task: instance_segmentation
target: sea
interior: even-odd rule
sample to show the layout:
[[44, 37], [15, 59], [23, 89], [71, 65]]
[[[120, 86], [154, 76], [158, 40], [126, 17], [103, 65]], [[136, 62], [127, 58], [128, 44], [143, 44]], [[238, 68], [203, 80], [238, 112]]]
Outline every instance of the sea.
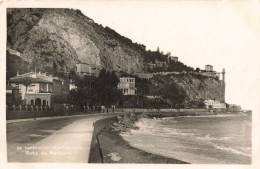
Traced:
[[240, 114], [224, 114], [214, 115], [177, 117], [155, 118], [154, 119], [144, 118], [139, 119], [135, 124], [139, 129], [131, 131], [131, 134], [122, 134], [123, 138], [130, 143], [130, 145], [141, 150], [152, 153], [180, 160], [194, 164], [251, 164], [252, 150], [252, 116], [249, 114], [238, 113]]

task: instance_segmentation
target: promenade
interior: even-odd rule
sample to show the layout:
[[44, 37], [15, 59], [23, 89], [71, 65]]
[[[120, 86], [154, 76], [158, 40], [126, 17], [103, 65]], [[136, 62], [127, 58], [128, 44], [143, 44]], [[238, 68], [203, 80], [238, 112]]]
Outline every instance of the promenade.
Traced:
[[82, 115], [66, 117], [44, 118], [40, 118], [36, 120], [17, 120], [7, 121], [7, 138], [8, 158], [8, 162], [46, 162], [50, 163], [54, 162], [61, 163], [87, 163], [88, 161], [92, 138], [93, 128], [93, 122], [104, 118], [117, 116], [119, 113], [113, 113], [109, 114]]

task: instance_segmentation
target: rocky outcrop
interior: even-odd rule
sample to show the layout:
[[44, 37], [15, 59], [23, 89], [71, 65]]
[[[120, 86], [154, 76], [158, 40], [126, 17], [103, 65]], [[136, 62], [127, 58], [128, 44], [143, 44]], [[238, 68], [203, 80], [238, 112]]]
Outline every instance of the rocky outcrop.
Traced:
[[111, 130], [116, 132], [125, 133], [132, 134], [129, 132], [133, 129], [138, 129], [138, 127], [133, 123], [139, 119], [140, 115], [132, 114], [127, 114], [123, 116], [117, 116], [117, 122], [113, 123], [112, 127], [111, 125]]
[[126, 38], [118, 34], [110, 28], [105, 28], [84, 15], [79, 10], [65, 9], [31, 9], [21, 8], [19, 9], [7, 9], [8, 31], [8, 38], [7, 45], [9, 49], [21, 53], [21, 57], [30, 61], [31, 64], [38, 64], [39, 69], [47, 70], [53, 67], [53, 64], [57, 65], [57, 69], [61, 71], [72, 69], [77, 62], [82, 62], [87, 63], [96, 67], [102, 67], [110, 70], [130, 72], [137, 71], [141, 71], [143, 68], [143, 62], [142, 51], [135, 49], [136, 45]]
[[[185, 92], [185, 95], [186, 99], [193, 100], [198, 100], [202, 99], [204, 100], [211, 99], [215, 99], [223, 101], [225, 100], [225, 83], [217, 78], [215, 77], [211, 77], [205, 76], [195, 73], [180, 73], [182, 74], [178, 74], [158, 75], [154, 76], [151, 80], [152, 84], [151, 93], [155, 95], [161, 93], [162, 90], [169, 84], [175, 85], [183, 91]], [[173, 92], [169, 90], [168, 92]]]

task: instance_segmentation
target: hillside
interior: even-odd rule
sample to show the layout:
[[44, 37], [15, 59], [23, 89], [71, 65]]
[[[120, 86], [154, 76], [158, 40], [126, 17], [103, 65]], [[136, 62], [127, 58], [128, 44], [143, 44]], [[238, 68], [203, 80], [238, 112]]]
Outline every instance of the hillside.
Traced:
[[216, 78], [212, 77], [207, 77], [199, 74], [193, 73], [183, 73], [179, 74], [159, 75], [154, 76], [151, 80], [152, 85], [151, 88], [151, 95], [162, 95], [165, 99], [178, 100], [179, 100], [180, 103], [186, 101], [199, 100], [216, 99], [221, 101], [225, 101], [225, 83], [224, 83]]
[[[80, 10], [54, 8], [36, 8], [32, 9], [22, 8], [17, 8], [13, 9], [9, 8], [7, 11], [7, 48], [21, 54], [20, 57], [30, 63], [29, 69], [34, 70], [35, 66], [39, 71], [50, 72], [54, 67], [59, 72], [68, 72], [75, 68], [76, 63], [87, 63], [93, 66], [91, 67], [103, 68], [110, 70], [114, 70], [117, 72], [123, 72], [134, 73], [147, 71], [147, 63], [155, 63], [156, 61], [165, 62], [167, 59], [167, 55], [162, 52], [156, 51], [147, 51], [145, 45], [134, 43], [129, 39], [119, 34], [111, 28], [100, 25], [94, 22], [93, 20], [82, 14]], [[193, 69], [179, 62], [178, 63], [182, 69], [180, 71], [186, 70], [191, 70]]]
[[143, 48], [139, 45], [135, 44], [129, 39], [123, 37], [111, 29], [102, 27], [89, 18], [83, 15], [79, 10], [65, 9], [8, 9], [7, 16], [8, 25], [7, 46], [12, 49], [22, 53], [26, 60], [29, 60], [32, 65], [36, 65], [41, 71], [48, 71], [56, 64], [59, 71], [67, 71], [75, 67], [76, 62], [81, 62], [88, 63], [94, 66], [105, 68], [109, 70], [124, 71], [128, 71], [129, 66], [131, 71], [143, 71]]
[[[193, 68], [189, 67], [178, 61], [168, 62], [167, 55], [160, 51], [147, 51], [145, 45], [134, 43], [129, 39], [119, 34], [111, 28], [105, 27], [94, 22], [93, 20], [82, 14], [80, 10], [66, 9], [54, 9], [36, 8], [32, 9], [22, 8], [9, 9], [7, 11], [7, 79], [16, 75], [17, 71], [23, 73], [34, 70], [50, 73], [54, 71], [59, 75], [74, 70], [76, 63], [88, 63], [94, 67], [101, 68], [108, 70], [114, 70], [117, 74], [124, 73], [134, 74], [138, 72], [151, 72], [151, 73], [163, 71], [188, 72], [192, 72]], [[212, 98], [213, 99], [224, 100], [224, 96], [225, 84], [214, 78], [202, 76], [193, 73], [185, 74], [173, 74], [164, 76], [158, 75], [151, 79], [151, 95], [161, 95], [165, 94], [164, 98], [172, 97], [172, 100], [184, 99], [195, 100]], [[162, 66], [149, 71], [147, 67], [148, 63], [152, 65], [160, 64]], [[178, 95], [171, 95], [172, 91], [180, 92]]]

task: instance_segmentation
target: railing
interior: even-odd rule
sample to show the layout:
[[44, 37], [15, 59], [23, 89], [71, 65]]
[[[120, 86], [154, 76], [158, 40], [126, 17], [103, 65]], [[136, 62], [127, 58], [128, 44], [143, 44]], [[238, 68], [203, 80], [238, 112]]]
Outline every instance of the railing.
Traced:
[[41, 105], [43, 106], [28, 105], [15, 105], [9, 106], [11, 105], [6, 105], [6, 111], [23, 111], [27, 112], [32, 111], [47, 111], [52, 109], [48, 106], [45, 106]]

